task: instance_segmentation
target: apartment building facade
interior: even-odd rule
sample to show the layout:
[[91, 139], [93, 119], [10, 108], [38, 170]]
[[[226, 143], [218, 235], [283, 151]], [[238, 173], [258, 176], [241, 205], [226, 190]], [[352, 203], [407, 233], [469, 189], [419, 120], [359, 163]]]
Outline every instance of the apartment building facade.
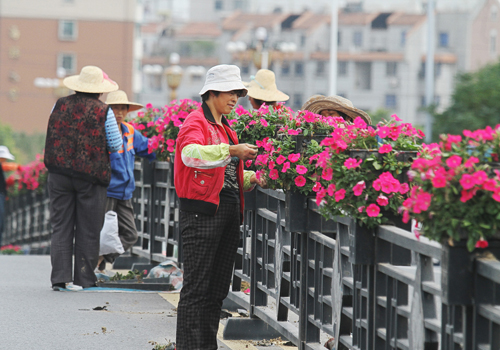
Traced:
[[138, 0], [43, 0], [3, 0], [0, 4], [0, 119], [2, 123], [10, 124], [14, 130], [28, 132], [45, 132], [49, 114], [57, 98], [71, 92], [61, 86], [61, 80], [66, 76], [79, 73], [84, 65], [95, 65], [100, 67], [113, 79], [133, 98], [135, 92], [141, 90], [140, 68], [142, 55], [139, 27], [143, 11]]

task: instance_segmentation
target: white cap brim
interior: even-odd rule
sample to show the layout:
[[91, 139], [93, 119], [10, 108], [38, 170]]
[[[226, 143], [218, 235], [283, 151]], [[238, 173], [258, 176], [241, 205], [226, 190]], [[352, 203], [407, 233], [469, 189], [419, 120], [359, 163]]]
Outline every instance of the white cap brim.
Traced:
[[205, 85], [202, 89], [199, 94], [202, 95], [211, 90], [214, 91], [226, 92], [236, 90], [244, 90], [244, 94], [240, 97], [243, 97], [247, 95], [248, 90], [243, 84], [241, 81], [233, 81], [235, 82], [230, 82], [210, 83]]

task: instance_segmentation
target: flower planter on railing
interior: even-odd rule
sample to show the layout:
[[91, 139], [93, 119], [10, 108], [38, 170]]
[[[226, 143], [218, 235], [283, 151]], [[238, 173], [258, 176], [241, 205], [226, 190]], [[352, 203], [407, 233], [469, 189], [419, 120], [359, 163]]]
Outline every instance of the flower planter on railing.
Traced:
[[308, 197], [296, 192], [291, 191], [287, 191], [285, 195], [285, 230], [289, 232], [305, 232], [307, 228], [307, 203]]

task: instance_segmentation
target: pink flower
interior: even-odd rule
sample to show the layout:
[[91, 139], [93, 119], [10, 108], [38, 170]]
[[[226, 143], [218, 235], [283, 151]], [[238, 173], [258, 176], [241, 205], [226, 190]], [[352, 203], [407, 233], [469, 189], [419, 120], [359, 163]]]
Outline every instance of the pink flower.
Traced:
[[366, 208], [367, 215], [370, 217], [376, 217], [379, 215], [380, 211], [380, 207], [373, 203]]
[[382, 145], [379, 149], [379, 153], [381, 153], [382, 154], [391, 152], [393, 148], [392, 147], [390, 144], [386, 144]]
[[324, 189], [321, 184], [322, 183], [316, 182], [314, 187], [311, 189], [315, 192], [318, 192]]
[[383, 195], [379, 195], [377, 199], [377, 203], [381, 206], [385, 206], [389, 204], [389, 201], [387, 197]]
[[269, 125], [267, 121], [263, 118], [261, 118], [260, 121], [263, 126], [266, 127]]
[[432, 183], [435, 188], [442, 188], [446, 187], [447, 184], [446, 177], [442, 175], [437, 175], [432, 179]]
[[327, 192], [329, 196], [334, 196], [336, 188], [336, 185], [334, 184], [330, 184], [327, 189]]
[[246, 167], [250, 167], [252, 165], [253, 161], [254, 160], [249, 160], [245, 161], [245, 163]]
[[358, 117], [355, 118], [354, 122], [354, 126], [360, 129], [365, 129], [367, 128], [367, 124], [366, 123], [362, 118], [358, 116]]
[[326, 195], [326, 190], [324, 189], [322, 189], [316, 193], [316, 204], [319, 206], [323, 200], [323, 199]]
[[486, 181], [488, 180], [488, 176], [487, 176], [486, 172], [482, 171], [476, 171], [473, 175], [474, 178], [475, 176], [475, 182], [477, 185], [481, 185]]
[[406, 210], [404, 211], [403, 212], [402, 220], [404, 223], [408, 223], [410, 219], [410, 216], [408, 211]]
[[173, 139], [168, 139], [166, 142], [167, 145], [170, 146], [174, 146], [175, 144], [175, 140]]
[[464, 164], [465, 167], [468, 168], [472, 168], [474, 164], [479, 163], [479, 159], [475, 157], [470, 157]]
[[285, 162], [287, 158], [282, 155], [279, 155], [276, 160], [276, 163], [280, 165], [284, 163]]
[[285, 173], [286, 173], [286, 172], [290, 167], [290, 162], [285, 162], [283, 165], [282, 172]]
[[344, 166], [346, 166], [348, 170], [349, 169], [358, 167], [362, 163], [362, 159], [359, 159], [359, 161], [355, 161], [357, 160], [353, 158], [349, 158], [344, 162]]
[[306, 179], [301, 175], [299, 176], [295, 179], [295, 185], [298, 187], [303, 187], [306, 183]]
[[288, 160], [289, 160], [293, 163], [297, 162], [299, 159], [301, 155], [300, 153], [293, 154], [293, 153], [289, 155], [288, 156]]
[[394, 114], [390, 116], [396, 120], [394, 121], [402, 121], [402, 119], [401, 119], [395, 114]]
[[338, 202], [343, 199], [345, 198], [345, 191], [346, 193], [345, 189], [341, 189], [335, 192], [335, 201]]
[[278, 170], [276, 169], [272, 169], [269, 173], [269, 178], [273, 180], [276, 180], [279, 176]]
[[488, 191], [495, 192], [497, 188], [497, 181], [494, 179], [489, 179], [483, 183], [483, 189], [484, 189]]
[[461, 192], [461, 196], [460, 201], [464, 203], [471, 199], [472, 199], [476, 192], [475, 190], [469, 191], [465, 190], [462, 190]]
[[269, 161], [268, 165], [269, 169], [274, 169], [275, 167], [275, 162], [273, 161]]
[[154, 106], [150, 103], [149, 103], [147, 104], [146, 105], [146, 109], [152, 109], [153, 107]]
[[136, 126], [136, 129], [139, 130], [144, 130], [145, 128], [146, 127], [142, 124], [140, 124]]
[[321, 176], [322, 178], [323, 179], [327, 181], [331, 181], [333, 176], [333, 169], [331, 168], [326, 168], [328, 169], [324, 169]]
[[379, 128], [377, 134], [380, 138], [385, 138], [390, 135], [391, 130], [390, 129], [389, 127], [383, 126]]
[[500, 189], [497, 189], [496, 192], [493, 193], [492, 197], [495, 201], [500, 202]]
[[365, 207], [366, 206], [361, 206], [357, 208], [358, 212], [361, 213], [364, 211]]
[[402, 183], [404, 184], [401, 184], [399, 193], [402, 194], [406, 194], [409, 190], [409, 185], [406, 183]]
[[361, 195], [363, 191], [366, 187], [365, 181], [360, 181], [353, 187], [353, 191], [355, 196], [359, 196]]
[[290, 129], [288, 131], [289, 136], [290, 135], [299, 135], [299, 131], [298, 130]]
[[488, 245], [489, 245], [487, 241], [482, 238], [481, 239], [477, 241], [475, 247], [478, 248], [483, 248], [483, 249], [488, 247]]
[[308, 170], [307, 167], [306, 167], [302, 165], [297, 165], [296, 168], [298, 174], [303, 174], [307, 173]]
[[466, 190], [473, 188], [475, 185], [476, 184], [475, 179], [473, 175], [466, 174], [465, 173], [459, 181], [463, 188]]
[[454, 155], [452, 156], [446, 160], [446, 164], [447, 164], [449, 168], [453, 169], [461, 165], [462, 161], [462, 159], [461, 157], [457, 155]]

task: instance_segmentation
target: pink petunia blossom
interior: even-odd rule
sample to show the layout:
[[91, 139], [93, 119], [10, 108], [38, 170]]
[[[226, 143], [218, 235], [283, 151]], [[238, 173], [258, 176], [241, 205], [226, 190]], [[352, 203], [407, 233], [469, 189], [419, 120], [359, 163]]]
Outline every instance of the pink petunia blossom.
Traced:
[[302, 175], [303, 174], [307, 173], [308, 170], [307, 167], [306, 167], [302, 165], [297, 165], [296, 168], [297, 173]]
[[290, 135], [299, 135], [299, 131], [298, 130], [290, 129], [286, 132]]
[[380, 207], [373, 203], [369, 205], [368, 206], [366, 209], [367, 215], [370, 217], [376, 217], [379, 215], [380, 211]]
[[282, 172], [285, 173], [286, 173], [286, 172], [290, 167], [290, 162], [285, 162], [283, 165]]
[[271, 170], [270, 170], [269, 174], [269, 178], [273, 180], [276, 180], [279, 176], [278, 170], [277, 169], [273, 169]]
[[479, 159], [477, 157], [473, 157], [473, 156], [468, 159], [467, 160], [464, 164], [465, 167], [468, 168], [472, 168], [474, 165], [475, 164], [479, 163]]
[[245, 163], [246, 167], [250, 167], [252, 165], [253, 161], [254, 160], [249, 160], [245, 161]]
[[461, 192], [461, 196], [460, 201], [464, 203], [473, 198], [474, 195], [476, 191], [472, 190], [473, 191], [462, 190]]
[[348, 170], [349, 169], [350, 169], [358, 167], [362, 163], [362, 159], [359, 159], [359, 161], [355, 161], [357, 160], [353, 158], [349, 158], [344, 162], [344, 166], [346, 166]]
[[327, 189], [327, 192], [329, 196], [334, 196], [336, 188], [336, 185], [334, 184], [330, 184]]
[[466, 190], [470, 189], [474, 187], [476, 183], [475, 179], [473, 175], [466, 174], [465, 173], [459, 181], [463, 188]]
[[345, 189], [341, 189], [335, 192], [335, 201], [338, 202], [343, 199], [345, 198], [345, 193], [346, 193]]
[[446, 165], [447, 163], [448, 167], [453, 169], [461, 165], [462, 161], [462, 157], [461, 157], [457, 155], [453, 155], [446, 160]]
[[365, 210], [365, 206], [361, 206], [357, 208], [358, 212], [361, 213]]
[[306, 179], [302, 176], [298, 176], [295, 180], [295, 183], [297, 187], [303, 187], [306, 183]]
[[409, 185], [406, 183], [402, 183], [404, 184], [401, 184], [399, 192], [401, 194], [406, 194], [409, 190]]
[[391, 115], [391, 117], [396, 121], [402, 121], [402, 119], [401, 119], [395, 114]]
[[267, 127], [269, 125], [267, 121], [263, 118], [261, 118], [260, 121], [263, 127]]
[[382, 154], [391, 152], [393, 148], [392, 147], [390, 144], [386, 144], [382, 145], [379, 149], [379, 153], [381, 153]]
[[276, 163], [280, 165], [284, 163], [285, 162], [287, 158], [285, 156], [281, 155], [279, 155], [276, 160]]
[[152, 109], [153, 107], [154, 106], [150, 103], [146, 104], [145, 108], [146, 106], [146, 109]]
[[442, 175], [437, 175], [432, 179], [432, 183], [435, 188], [442, 188], [446, 187], [447, 184], [446, 177]]
[[299, 153], [293, 154], [293, 153], [288, 155], [288, 160], [293, 163], [297, 162], [300, 158], [301, 154]]
[[377, 199], [377, 203], [381, 206], [385, 206], [389, 204], [389, 201], [387, 197], [383, 195], [379, 195]]
[[362, 118], [358, 116], [358, 117], [355, 118], [354, 122], [354, 126], [360, 129], [365, 129], [367, 128], [367, 124], [366, 123]]
[[269, 161], [268, 165], [269, 169], [274, 169], [275, 167], [275, 162], [273, 161]]
[[363, 191], [366, 187], [365, 181], [360, 181], [353, 187], [353, 191], [355, 196], [359, 196], [361, 195]]
[[487, 241], [482, 238], [481, 239], [477, 241], [475, 247], [478, 248], [483, 248], [481, 249], [487, 248], [489, 244], [488, 245], [488, 241]]
[[494, 179], [487, 179], [483, 184], [483, 189], [484, 189], [488, 191], [495, 192], [497, 189], [497, 185], [498, 187], [497, 181]]
[[385, 138], [390, 135], [391, 130], [390, 129], [389, 127], [383, 126], [379, 128], [377, 134], [380, 138]]
[[322, 183], [316, 182], [313, 188], [311, 189], [315, 192], [318, 192], [324, 189], [322, 185], [320, 184]]
[[327, 181], [331, 181], [333, 176], [333, 169], [331, 168], [328, 168], [324, 169], [321, 176], [322, 178], [323, 179]]
[[473, 175], [475, 178], [475, 182], [477, 185], [481, 185], [486, 181], [488, 180], [488, 176], [485, 171], [479, 170], [481, 171], [476, 171]]

